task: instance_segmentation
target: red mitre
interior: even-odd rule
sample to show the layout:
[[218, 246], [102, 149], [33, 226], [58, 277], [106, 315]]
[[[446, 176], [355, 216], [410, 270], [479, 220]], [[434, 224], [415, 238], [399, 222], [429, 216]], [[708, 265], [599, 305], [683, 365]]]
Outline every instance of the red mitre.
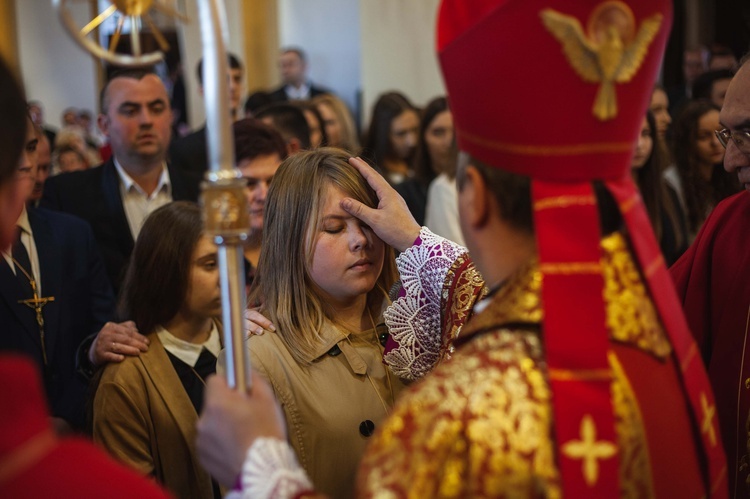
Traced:
[[[460, 149], [490, 166], [531, 177], [531, 192], [542, 282], [545, 357], [552, 394], [554, 432], [564, 497], [620, 497], [619, 456], [611, 394], [612, 372], [607, 355], [610, 349], [603, 296], [599, 215], [591, 181], [601, 179], [618, 204], [640, 267], [682, 370], [683, 388], [693, 410], [696, 433], [702, 435], [707, 487], [717, 497], [726, 497], [725, 461], [720, 441], [710, 436], [718, 432], [711, 390], [648, 220], [648, 216], [630, 174], [634, 144], [644, 118], [671, 25], [671, 0], [470, 0], [443, 0], [438, 19], [438, 50]], [[595, 439], [598, 451], [595, 467], [587, 466], [579, 450]]]
[[634, 142], [640, 129], [661, 62], [671, 23], [671, 2], [662, 0], [617, 1], [521, 0], [443, 1], [439, 20], [438, 49], [461, 149], [488, 164], [539, 179], [558, 181], [601, 179], [621, 177], [630, 170]]

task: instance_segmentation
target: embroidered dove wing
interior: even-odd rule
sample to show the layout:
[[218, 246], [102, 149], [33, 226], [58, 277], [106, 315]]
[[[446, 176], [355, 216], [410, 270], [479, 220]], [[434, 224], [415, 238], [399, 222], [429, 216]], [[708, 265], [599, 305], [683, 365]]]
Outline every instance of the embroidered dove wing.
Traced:
[[644, 59], [648, 52], [649, 47], [659, 31], [663, 17], [661, 14], [655, 14], [642, 22], [639, 30], [634, 40], [625, 50], [622, 57], [614, 78], [617, 83], [624, 83], [630, 81], [639, 69]]
[[545, 9], [540, 14], [544, 25], [561, 44], [566, 57], [578, 75], [585, 81], [592, 83], [602, 83], [602, 71], [600, 66], [596, 49], [588, 41], [578, 20], [574, 17], [562, 14], [551, 9]]

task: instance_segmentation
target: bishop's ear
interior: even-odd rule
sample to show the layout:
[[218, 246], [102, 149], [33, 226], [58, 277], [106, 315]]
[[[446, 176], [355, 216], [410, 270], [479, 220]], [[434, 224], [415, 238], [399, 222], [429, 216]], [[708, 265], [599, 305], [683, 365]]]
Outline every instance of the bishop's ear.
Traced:
[[490, 194], [486, 180], [480, 172], [475, 166], [468, 164], [460, 174], [458, 185], [459, 191], [459, 213], [464, 225], [467, 228], [477, 229], [482, 227], [488, 222], [488, 218], [490, 207]]

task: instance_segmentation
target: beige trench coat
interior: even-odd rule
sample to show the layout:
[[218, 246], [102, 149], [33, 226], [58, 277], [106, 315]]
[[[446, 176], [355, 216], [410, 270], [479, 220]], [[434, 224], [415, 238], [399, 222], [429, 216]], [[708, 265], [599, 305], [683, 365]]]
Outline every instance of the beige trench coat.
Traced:
[[102, 446], [117, 459], [145, 475], [151, 475], [179, 498], [213, 498], [213, 493], [210, 475], [198, 463], [195, 446], [197, 414], [163, 346], [156, 335], [151, 334], [149, 350], [136, 357], [126, 357], [122, 363], [109, 363], [104, 371], [94, 399], [93, 437], [96, 443]]
[[[347, 334], [328, 322], [320, 334], [324, 340], [308, 366], [302, 366], [296, 362], [278, 335], [269, 333], [261, 336], [254, 336], [248, 341], [253, 367], [269, 381], [284, 410], [289, 440], [303, 466], [310, 476], [316, 489], [334, 498], [349, 498], [354, 496], [355, 478], [359, 463], [370, 438], [368, 434], [369, 421], [377, 428], [385, 418], [395, 399], [404, 387], [403, 383], [382, 364], [382, 348], [377, 337], [384, 329]], [[339, 348], [328, 354], [335, 345]]]

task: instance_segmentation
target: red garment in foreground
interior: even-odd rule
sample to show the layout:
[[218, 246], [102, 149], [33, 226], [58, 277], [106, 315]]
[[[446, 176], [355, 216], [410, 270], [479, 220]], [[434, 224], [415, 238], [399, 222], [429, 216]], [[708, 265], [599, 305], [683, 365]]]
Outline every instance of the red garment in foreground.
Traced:
[[750, 410], [750, 359], [748, 352], [748, 320], [750, 312], [750, 193], [742, 192], [720, 203], [709, 216], [691, 247], [670, 269], [690, 328], [701, 349], [715, 396], [724, 447], [727, 455], [729, 485], [732, 497], [747, 497], [748, 457], [748, 437], [746, 427]]
[[15, 498], [71, 497], [82, 498], [169, 498], [169, 494], [147, 479], [117, 463], [89, 443], [80, 439], [59, 439], [52, 430], [39, 376], [32, 362], [19, 356], [0, 355], [0, 400], [4, 401], [0, 415], [0, 497]]

